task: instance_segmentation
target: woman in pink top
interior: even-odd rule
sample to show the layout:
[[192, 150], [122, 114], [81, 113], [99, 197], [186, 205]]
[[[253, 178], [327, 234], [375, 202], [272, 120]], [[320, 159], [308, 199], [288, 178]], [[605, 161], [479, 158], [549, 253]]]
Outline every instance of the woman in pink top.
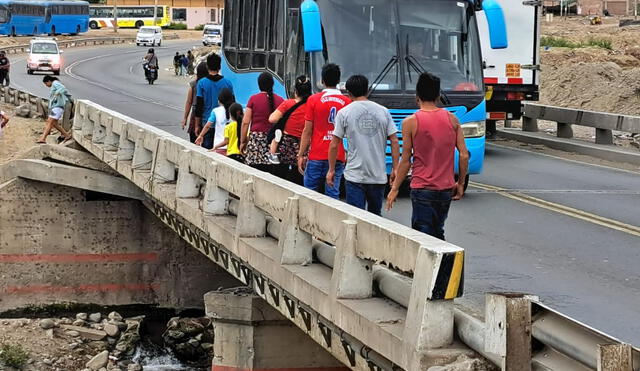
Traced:
[[[398, 195], [399, 189], [412, 167], [411, 196], [413, 210], [412, 217], [412, 228], [444, 240], [444, 226], [452, 200], [460, 200], [464, 195], [464, 184], [468, 169], [469, 154], [466, 148], [463, 131], [456, 116], [443, 109], [438, 108], [436, 103], [440, 94], [440, 78], [424, 72], [419, 79], [416, 90], [420, 110], [403, 121], [403, 154], [392, 188], [387, 199], [387, 210], [391, 209]], [[459, 181], [455, 182], [454, 165], [456, 147], [459, 152]], [[413, 168], [411, 163], [413, 157]]]
[[243, 120], [240, 142], [241, 146], [240, 149], [246, 156], [246, 164], [263, 171], [269, 172], [273, 170], [268, 156], [269, 152], [269, 143], [267, 141], [267, 137], [272, 125], [269, 121], [270, 116], [285, 100], [273, 92], [274, 80], [271, 74], [265, 72], [259, 75], [258, 82], [260, 93], [253, 95], [248, 101]]

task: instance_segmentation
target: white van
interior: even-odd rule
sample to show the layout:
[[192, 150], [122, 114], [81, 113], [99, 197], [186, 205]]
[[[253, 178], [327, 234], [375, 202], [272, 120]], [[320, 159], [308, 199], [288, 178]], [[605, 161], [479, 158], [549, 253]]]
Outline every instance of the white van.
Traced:
[[162, 28], [159, 26], [142, 26], [138, 30], [136, 38], [136, 43], [138, 46], [143, 45], [157, 46], [161, 46], [163, 37]]
[[204, 46], [215, 45], [222, 45], [222, 25], [205, 25], [203, 32], [203, 36], [202, 41]]
[[62, 59], [61, 55], [63, 51], [59, 49], [56, 40], [52, 38], [35, 37], [30, 42], [29, 55], [27, 61], [27, 73], [31, 75], [36, 71], [48, 71], [53, 72], [54, 75], [59, 75], [62, 68]]

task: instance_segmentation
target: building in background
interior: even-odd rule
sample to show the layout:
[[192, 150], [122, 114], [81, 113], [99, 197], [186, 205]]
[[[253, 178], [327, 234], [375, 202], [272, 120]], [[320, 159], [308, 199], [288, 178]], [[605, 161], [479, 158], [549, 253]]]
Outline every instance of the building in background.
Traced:
[[[211, 23], [216, 24], [221, 24], [223, 19], [224, 11], [224, 0], [158, 0], [158, 5], [166, 5], [170, 7], [170, 17], [172, 22], [186, 24], [189, 29], [193, 29], [197, 26]], [[117, 0], [117, 5], [154, 5], [154, 0]], [[113, 5], [113, 0], [106, 0], [105, 5]]]
[[603, 15], [604, 10], [608, 10], [610, 15], [627, 15], [632, 14], [634, 0], [562, 0], [545, 0], [544, 3], [545, 9], [549, 12], [559, 13], [561, 3], [568, 8], [569, 14], [574, 14], [586, 16], [591, 15]]

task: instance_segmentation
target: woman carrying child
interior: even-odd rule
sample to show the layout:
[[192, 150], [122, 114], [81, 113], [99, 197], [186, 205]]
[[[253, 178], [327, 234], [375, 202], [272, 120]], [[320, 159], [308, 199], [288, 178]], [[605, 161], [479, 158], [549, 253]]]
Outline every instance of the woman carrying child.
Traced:
[[297, 155], [299, 150], [300, 140], [305, 124], [306, 103], [312, 92], [312, 84], [306, 76], [301, 76], [296, 79], [294, 90], [294, 99], [289, 99], [285, 101], [270, 115], [269, 120], [273, 125], [269, 133], [268, 140], [270, 144], [270, 148], [269, 159], [272, 164], [279, 165], [279, 170], [276, 174], [284, 178], [298, 184], [302, 184], [302, 177], [297, 168]]

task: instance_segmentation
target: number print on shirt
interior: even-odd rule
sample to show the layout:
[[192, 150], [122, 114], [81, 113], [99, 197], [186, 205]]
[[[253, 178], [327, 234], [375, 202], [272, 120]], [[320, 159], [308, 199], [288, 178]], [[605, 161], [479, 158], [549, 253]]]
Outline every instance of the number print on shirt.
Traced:
[[337, 108], [335, 107], [331, 107], [328, 119], [328, 123], [335, 126], [335, 121], [337, 114]]

